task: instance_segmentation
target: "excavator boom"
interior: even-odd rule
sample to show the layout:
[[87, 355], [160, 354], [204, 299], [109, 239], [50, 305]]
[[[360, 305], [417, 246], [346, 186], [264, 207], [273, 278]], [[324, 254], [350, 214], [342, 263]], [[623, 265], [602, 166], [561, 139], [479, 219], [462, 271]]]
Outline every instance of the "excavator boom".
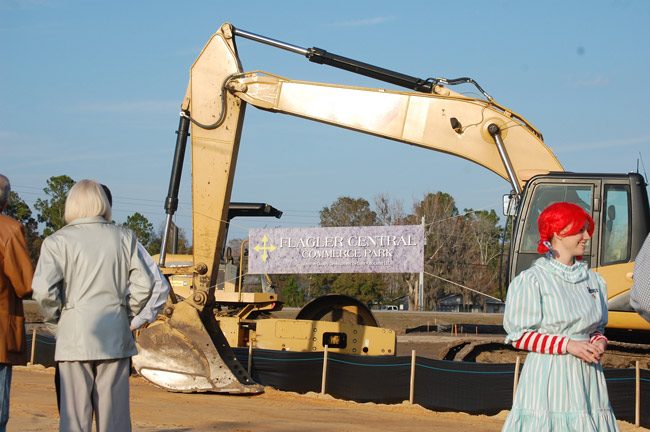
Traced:
[[[195, 265], [200, 262], [207, 266], [207, 271], [198, 282], [205, 287], [214, 286], [218, 253], [222, 249], [224, 223], [231, 191], [244, 113], [245, 102], [262, 109], [289, 114], [450, 154], [475, 162], [511, 182], [514, 189], [520, 191], [527, 180], [535, 175], [564, 170], [557, 158], [541, 139], [541, 134], [522, 117], [493, 101], [466, 97], [438, 84], [427, 87], [423, 83], [429, 82], [350, 60], [344, 63], [357, 72], [371, 70], [366, 75], [381, 78], [389, 75], [389, 83], [396, 76], [421, 91], [405, 92], [289, 80], [264, 72], [243, 73], [234, 41], [235, 34], [253, 35], [225, 23], [211, 38], [191, 68], [190, 82], [182, 107], [183, 115], [191, 118], [193, 186], [192, 194], [193, 210], [193, 238]], [[308, 55], [319, 49], [305, 49], [278, 42], [287, 49]]]
[[470, 98], [440, 87], [436, 88], [436, 93], [404, 92], [298, 81], [291, 80], [263, 72], [253, 72], [234, 77], [227, 82], [227, 89], [235, 95], [250, 104], [262, 109], [293, 115], [461, 157], [476, 163], [492, 171], [506, 180], [511, 179], [488, 128], [493, 124], [498, 126], [512, 164], [518, 185], [522, 187], [530, 177], [552, 171], [563, 171], [562, 166], [554, 155], [535, 133], [512, 114], [493, 102]]

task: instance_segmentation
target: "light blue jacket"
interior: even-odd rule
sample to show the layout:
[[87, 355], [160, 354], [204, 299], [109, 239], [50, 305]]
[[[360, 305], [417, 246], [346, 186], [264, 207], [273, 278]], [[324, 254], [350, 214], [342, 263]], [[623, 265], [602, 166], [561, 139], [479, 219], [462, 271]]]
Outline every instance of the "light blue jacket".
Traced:
[[151, 295], [154, 279], [138, 250], [136, 236], [129, 230], [107, 222], [101, 217], [77, 219], [44, 240], [33, 280], [33, 297], [41, 307], [46, 323], [57, 323], [55, 361], [82, 361], [124, 358], [137, 354], [133, 338], [129, 328], [130, 318], [141, 310]]

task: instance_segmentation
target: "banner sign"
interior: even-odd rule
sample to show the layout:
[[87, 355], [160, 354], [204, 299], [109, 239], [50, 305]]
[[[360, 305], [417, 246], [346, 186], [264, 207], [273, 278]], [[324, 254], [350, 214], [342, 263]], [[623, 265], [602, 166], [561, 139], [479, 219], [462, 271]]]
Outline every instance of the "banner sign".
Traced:
[[249, 230], [249, 245], [248, 274], [298, 273], [417, 273], [423, 271], [424, 263], [424, 231], [422, 225], [397, 225], [392, 226], [341, 227], [325, 228], [293, 228], [253, 229]]

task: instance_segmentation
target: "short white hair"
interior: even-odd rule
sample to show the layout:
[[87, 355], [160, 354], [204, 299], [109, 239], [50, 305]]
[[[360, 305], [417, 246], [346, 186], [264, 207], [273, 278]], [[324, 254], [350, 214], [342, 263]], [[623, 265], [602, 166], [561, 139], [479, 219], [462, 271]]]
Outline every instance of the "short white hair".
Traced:
[[0, 174], [0, 211], [7, 203], [8, 205], [10, 194], [11, 188], [9, 180], [6, 176]]
[[104, 218], [106, 221], [110, 222], [112, 218], [111, 207], [105, 194], [100, 184], [93, 180], [85, 179], [77, 182], [69, 191], [66, 200], [64, 218], [67, 225], [76, 219], [100, 216]]

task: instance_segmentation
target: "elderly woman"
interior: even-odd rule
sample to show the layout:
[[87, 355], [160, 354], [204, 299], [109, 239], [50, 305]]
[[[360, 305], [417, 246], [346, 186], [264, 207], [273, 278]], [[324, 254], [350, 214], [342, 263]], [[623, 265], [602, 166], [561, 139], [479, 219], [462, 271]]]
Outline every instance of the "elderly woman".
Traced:
[[99, 183], [91, 180], [81, 180], [72, 187], [66, 199], [64, 217], [67, 225], [44, 240], [33, 280], [33, 297], [40, 305], [46, 322], [56, 324], [56, 344], [55, 359], [59, 364], [61, 396], [60, 431], [91, 431], [94, 413], [97, 432], [131, 431], [129, 400], [129, 358], [137, 353], [133, 338], [129, 328], [130, 319], [146, 304], [154, 284], [153, 277], [139, 253], [135, 235], [128, 229], [111, 224], [111, 207]]
[[602, 277], [589, 270], [581, 259], [594, 229], [593, 219], [578, 205], [561, 202], [550, 205], [539, 215], [538, 224], [540, 236], [538, 252], [546, 254], [514, 279], [509, 287], [504, 318], [504, 327], [507, 333], [506, 342], [519, 349], [530, 351], [526, 359], [511, 411], [503, 427], [503, 431], [568, 431], [593, 432], [618, 431], [617, 423], [611, 408], [600, 359], [607, 346], [607, 339], [602, 335], [607, 321], [606, 287]]

